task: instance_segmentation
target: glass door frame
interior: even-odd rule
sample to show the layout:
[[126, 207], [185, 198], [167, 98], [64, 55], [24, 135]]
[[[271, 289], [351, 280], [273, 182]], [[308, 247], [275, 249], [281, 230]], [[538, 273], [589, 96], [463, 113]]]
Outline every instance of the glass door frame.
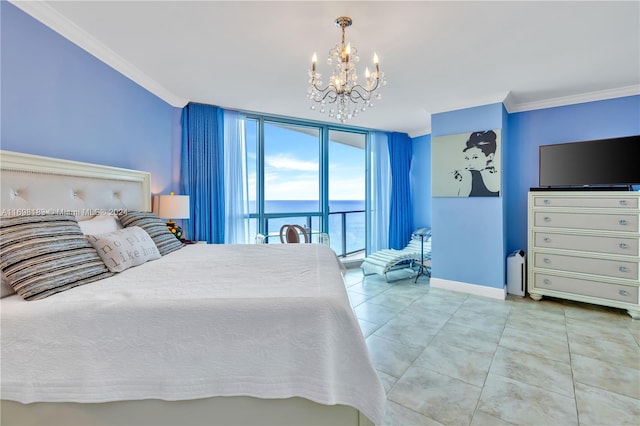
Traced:
[[[365, 204], [366, 208], [365, 223], [369, 222], [368, 205], [369, 172], [368, 149], [371, 130], [367, 129], [298, 119], [247, 112], [243, 112], [246, 118], [256, 121], [256, 213], [249, 213], [249, 219], [257, 219], [256, 232], [266, 234], [267, 230], [267, 220], [272, 218], [293, 217], [319, 217], [320, 232], [328, 232], [329, 224], [329, 167], [330, 163], [329, 152], [329, 131], [336, 131], [362, 134], [365, 138], [364, 158], [365, 166]], [[270, 123], [318, 129], [319, 133], [319, 141], [318, 145], [319, 153], [319, 211], [313, 212], [278, 213], [265, 213], [265, 193], [264, 182], [265, 161], [264, 157], [265, 151], [264, 129], [265, 123]], [[368, 245], [369, 235], [365, 232], [365, 245]]]

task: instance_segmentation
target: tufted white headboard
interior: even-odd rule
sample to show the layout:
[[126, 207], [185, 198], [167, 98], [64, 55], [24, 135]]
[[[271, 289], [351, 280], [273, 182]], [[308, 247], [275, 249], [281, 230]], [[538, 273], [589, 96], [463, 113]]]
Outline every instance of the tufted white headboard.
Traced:
[[151, 211], [150, 173], [125, 169], [0, 150], [0, 213], [4, 216], [9, 215], [55, 213], [71, 213], [81, 218], [99, 214], [116, 213], [125, 210]]

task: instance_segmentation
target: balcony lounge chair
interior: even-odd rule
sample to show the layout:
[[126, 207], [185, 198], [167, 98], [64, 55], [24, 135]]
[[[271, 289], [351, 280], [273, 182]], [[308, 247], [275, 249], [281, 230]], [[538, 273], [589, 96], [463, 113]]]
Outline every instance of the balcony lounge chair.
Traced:
[[422, 274], [430, 276], [431, 260], [431, 240], [430, 236], [424, 236], [424, 247], [422, 246], [421, 237], [414, 234], [406, 247], [400, 250], [392, 249], [383, 249], [371, 254], [365, 258], [360, 266], [365, 276], [375, 274], [384, 275], [388, 283], [389, 281], [387, 273], [392, 270], [405, 269], [413, 269], [416, 264], [420, 267], [416, 280]]

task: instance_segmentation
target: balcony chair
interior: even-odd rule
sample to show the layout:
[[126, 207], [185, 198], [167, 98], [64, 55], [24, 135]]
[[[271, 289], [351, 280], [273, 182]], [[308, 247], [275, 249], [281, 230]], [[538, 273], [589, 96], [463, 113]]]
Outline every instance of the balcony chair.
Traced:
[[422, 235], [413, 234], [411, 239], [406, 247], [400, 250], [392, 249], [383, 249], [371, 254], [364, 259], [360, 267], [362, 269], [365, 276], [375, 274], [383, 275], [388, 283], [389, 281], [387, 273], [392, 270], [405, 269], [413, 269], [416, 263], [419, 267], [417, 278], [421, 275], [431, 276], [431, 238], [430, 233]]
[[299, 225], [293, 224], [284, 224], [280, 229], [280, 237], [281, 243], [309, 243], [309, 236], [303, 227]]

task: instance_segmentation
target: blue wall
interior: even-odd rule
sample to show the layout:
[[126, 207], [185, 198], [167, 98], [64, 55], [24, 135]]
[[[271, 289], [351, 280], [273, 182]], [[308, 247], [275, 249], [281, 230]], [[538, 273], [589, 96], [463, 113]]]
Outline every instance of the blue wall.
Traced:
[[509, 116], [509, 130], [510, 150], [505, 162], [510, 166], [506, 177], [510, 182], [507, 207], [507, 249], [509, 253], [517, 249], [527, 250], [527, 195], [529, 188], [538, 186], [538, 149], [540, 145], [627, 136], [640, 134], [640, 95], [620, 98], [511, 114]]
[[9, 3], [0, 1], [1, 51], [1, 116], [0, 145], [2, 149], [27, 153], [148, 171], [152, 174], [152, 192], [164, 192], [177, 188], [176, 164], [174, 144], [176, 140], [175, 125], [179, 127], [180, 109], [171, 106]]
[[[432, 197], [432, 277], [441, 279], [490, 287], [501, 288], [505, 285], [505, 241], [503, 197]], [[432, 115], [432, 133], [433, 137], [491, 129], [503, 129], [505, 116], [502, 103]], [[501, 137], [501, 146], [504, 150], [508, 144], [508, 137], [502, 132]]]
[[[640, 95], [509, 114], [503, 110], [503, 141], [509, 141], [503, 145], [503, 181], [502, 190], [507, 254], [519, 249], [527, 250], [527, 194], [530, 187], [538, 186], [538, 149], [539, 145], [634, 135], [640, 134]], [[473, 212], [469, 210], [467, 199], [426, 198], [424, 187], [431, 185], [430, 171], [423, 165], [430, 164], [431, 155], [430, 150], [431, 134], [413, 139], [414, 149], [414, 167], [421, 167], [412, 172], [413, 179], [414, 219], [417, 225], [433, 226], [434, 236], [438, 234], [437, 224], [440, 219], [446, 227], [459, 226], [461, 233], [468, 233], [475, 247], [488, 238], [483, 230], [463, 225], [473, 217], [479, 217], [483, 214], [490, 218], [494, 212], [480, 213], [480, 205], [473, 205]], [[478, 117], [467, 117], [477, 111], [470, 109], [459, 112], [434, 115], [434, 136], [458, 133], [456, 120], [467, 120], [476, 124]], [[435, 262], [441, 256], [434, 251], [434, 277], [444, 272]], [[480, 283], [481, 274], [477, 273], [462, 282]], [[491, 126], [464, 124], [468, 128], [483, 129]], [[450, 253], [455, 249], [453, 244], [443, 249]], [[465, 218], [464, 211], [469, 211], [469, 217]], [[453, 266], [445, 263], [445, 270]], [[450, 215], [452, 223], [445, 222]], [[496, 116], [495, 110], [491, 115]]]
[[413, 155], [411, 165], [411, 181], [413, 206], [414, 228], [430, 227], [432, 222], [431, 213], [431, 135], [425, 135], [413, 139]]

